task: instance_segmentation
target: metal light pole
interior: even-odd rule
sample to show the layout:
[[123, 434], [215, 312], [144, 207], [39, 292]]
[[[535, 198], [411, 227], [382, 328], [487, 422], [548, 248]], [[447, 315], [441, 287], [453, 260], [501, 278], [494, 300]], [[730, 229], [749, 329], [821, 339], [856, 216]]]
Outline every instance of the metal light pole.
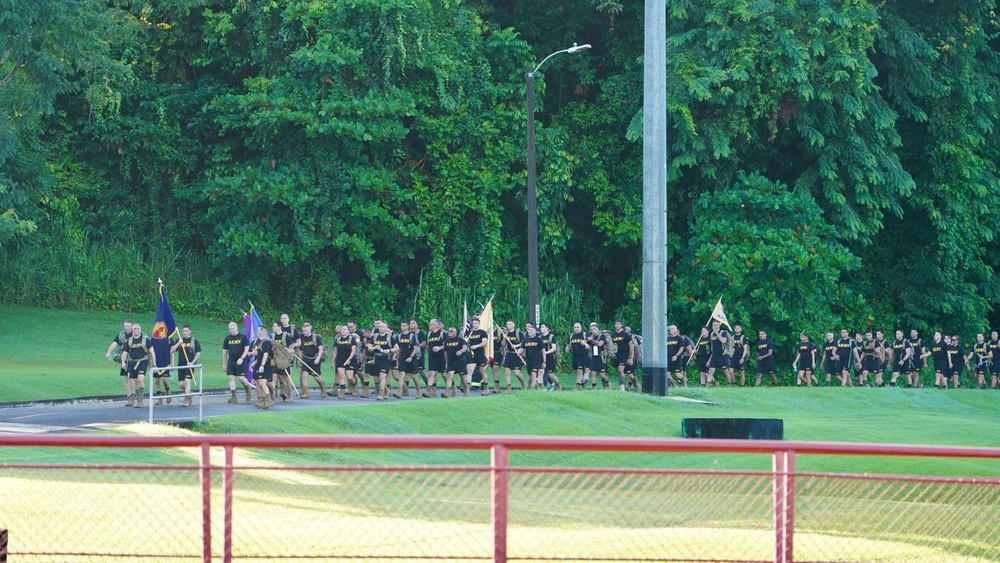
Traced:
[[643, 283], [642, 296], [644, 348], [643, 353], [643, 392], [664, 396], [668, 394], [667, 313], [668, 281], [667, 262], [667, 135], [666, 76], [666, 7], [663, 0], [645, 0], [644, 57], [643, 184]]
[[538, 326], [540, 322], [540, 310], [538, 256], [537, 196], [536, 179], [535, 137], [534, 116], [534, 76], [546, 61], [555, 56], [564, 53], [570, 54], [592, 48], [589, 44], [579, 45], [575, 44], [570, 48], [554, 52], [543, 59], [533, 70], [529, 70], [526, 75], [527, 143], [527, 165], [528, 261], [528, 271], [529, 301], [528, 320]]

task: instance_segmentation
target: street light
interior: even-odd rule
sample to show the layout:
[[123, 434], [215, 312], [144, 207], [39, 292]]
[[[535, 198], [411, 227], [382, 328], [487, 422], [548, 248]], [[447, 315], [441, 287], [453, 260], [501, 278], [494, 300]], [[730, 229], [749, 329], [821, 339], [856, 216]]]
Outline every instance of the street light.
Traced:
[[529, 303], [528, 319], [538, 326], [540, 321], [538, 250], [537, 201], [536, 179], [534, 115], [534, 76], [546, 61], [557, 55], [564, 53], [572, 54], [592, 48], [590, 44], [578, 45], [574, 44], [572, 47], [555, 52], [547, 56], [533, 69], [526, 73], [527, 140], [527, 176], [528, 218], [528, 269]]

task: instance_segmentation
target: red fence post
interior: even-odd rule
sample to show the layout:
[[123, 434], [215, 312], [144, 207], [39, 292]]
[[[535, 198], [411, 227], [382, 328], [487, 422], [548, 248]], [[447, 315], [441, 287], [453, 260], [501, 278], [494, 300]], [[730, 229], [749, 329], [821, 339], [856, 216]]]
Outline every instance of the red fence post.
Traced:
[[201, 465], [200, 474], [202, 497], [203, 539], [203, 563], [211, 563], [212, 557], [211, 516], [211, 472], [210, 447], [207, 442], [202, 444], [201, 449]]
[[234, 479], [233, 460], [233, 445], [227, 445], [224, 447], [225, 455], [225, 461], [223, 477], [224, 503], [224, 546], [223, 559], [224, 563], [231, 563], [232, 559], [232, 550], [233, 544], [232, 540], [233, 526], [233, 483]]
[[494, 445], [491, 449], [492, 510], [492, 517], [494, 533], [494, 542], [493, 563], [507, 563], [508, 484], [509, 452], [507, 448], [501, 445]]
[[775, 563], [793, 563], [794, 509], [795, 482], [793, 474], [795, 469], [794, 451], [787, 450], [785, 451], [775, 451], [773, 459], [774, 498], [775, 552]]

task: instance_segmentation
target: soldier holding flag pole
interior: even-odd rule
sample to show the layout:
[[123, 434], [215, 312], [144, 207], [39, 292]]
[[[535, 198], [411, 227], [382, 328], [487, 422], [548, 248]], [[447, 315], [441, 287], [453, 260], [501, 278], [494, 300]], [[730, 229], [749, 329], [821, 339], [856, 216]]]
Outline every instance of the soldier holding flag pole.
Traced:
[[[152, 332], [152, 345], [155, 352], [154, 357], [154, 367], [153, 374], [155, 395], [161, 395], [161, 384], [163, 388], [162, 394], [167, 395], [166, 402], [171, 403], [169, 381], [169, 372], [158, 368], [164, 368], [170, 366], [172, 362], [171, 347], [171, 339], [175, 340], [179, 337], [178, 332], [166, 294], [162, 279], [158, 279], [159, 288], [158, 304]], [[156, 405], [162, 404], [162, 398], [157, 398]]]

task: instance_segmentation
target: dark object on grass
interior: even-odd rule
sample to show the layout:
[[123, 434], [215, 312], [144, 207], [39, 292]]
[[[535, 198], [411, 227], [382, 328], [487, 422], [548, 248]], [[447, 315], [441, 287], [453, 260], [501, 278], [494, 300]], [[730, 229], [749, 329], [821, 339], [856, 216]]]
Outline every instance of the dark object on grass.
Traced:
[[783, 419], [722, 418], [684, 418], [682, 422], [682, 437], [687, 438], [773, 440], [783, 440]]

